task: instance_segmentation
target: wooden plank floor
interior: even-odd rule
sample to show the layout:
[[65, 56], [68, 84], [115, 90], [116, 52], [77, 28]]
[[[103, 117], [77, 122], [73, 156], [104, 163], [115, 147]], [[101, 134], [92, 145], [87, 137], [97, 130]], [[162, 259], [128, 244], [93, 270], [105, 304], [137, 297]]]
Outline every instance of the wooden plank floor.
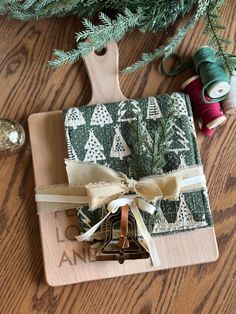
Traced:
[[[44, 279], [38, 220], [34, 200], [34, 183], [30, 145], [28, 136], [26, 145], [19, 155], [0, 160], [0, 314], [17, 313], [133, 313], [212, 313], [236, 313], [236, 293], [235, 284], [236, 261], [235, 257], [236, 229], [236, 150], [236, 117], [230, 116], [224, 126], [219, 127], [214, 137], [209, 139], [198, 136], [202, 159], [206, 174], [220, 254], [218, 261], [214, 263], [99, 281], [56, 288], [47, 286]], [[91, 91], [83, 62], [70, 66], [64, 66], [57, 70], [48, 67], [47, 62], [54, 48], [69, 49], [74, 46], [74, 34], [81, 26], [75, 17], [60, 19], [54, 19], [34, 22], [23, 22], [0, 18], [0, 115], [19, 120], [24, 126], [28, 135], [27, 126], [27, 117], [32, 113], [59, 109], [76, 105], [86, 104], [90, 99]], [[190, 71], [171, 79], [164, 79], [158, 72], [158, 63], [156, 62], [130, 75], [121, 74], [120, 78], [122, 90], [127, 97], [140, 97], [179, 90], [182, 82], [194, 73]], [[137, 60], [142, 50], [150, 51], [165, 40], [166, 32], [159, 35], [132, 33], [119, 43], [121, 68]], [[182, 55], [188, 55], [196, 48], [206, 43], [206, 39], [202, 35], [202, 26], [200, 22], [183, 42], [177, 51]], [[224, 34], [231, 39], [235, 38], [236, 22], [236, 5], [234, 0], [230, 0], [223, 11], [224, 19], [227, 28]], [[236, 53], [235, 46], [231, 45], [229, 51]]]

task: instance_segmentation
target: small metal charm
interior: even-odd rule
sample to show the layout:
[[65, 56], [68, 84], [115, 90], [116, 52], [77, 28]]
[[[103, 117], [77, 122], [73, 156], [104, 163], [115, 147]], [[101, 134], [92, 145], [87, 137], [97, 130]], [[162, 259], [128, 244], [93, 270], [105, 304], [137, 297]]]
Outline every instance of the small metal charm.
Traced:
[[22, 126], [17, 122], [13, 120], [2, 118], [0, 118], [0, 157], [4, 156], [8, 156], [12, 155], [16, 153], [21, 149], [24, 144], [25, 140], [25, 132]]

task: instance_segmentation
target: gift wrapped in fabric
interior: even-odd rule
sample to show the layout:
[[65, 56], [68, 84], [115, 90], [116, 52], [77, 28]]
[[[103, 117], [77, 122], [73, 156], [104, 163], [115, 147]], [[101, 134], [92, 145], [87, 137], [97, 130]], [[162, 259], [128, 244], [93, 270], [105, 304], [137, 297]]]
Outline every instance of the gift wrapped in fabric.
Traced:
[[[211, 212], [209, 206], [208, 196], [205, 184], [193, 184], [195, 169], [203, 171], [196, 140], [196, 136], [192, 114], [191, 105], [187, 95], [179, 93], [173, 93], [169, 95], [142, 98], [137, 100], [133, 99], [122, 101], [118, 103], [99, 104], [64, 110], [64, 122], [68, 152], [68, 158], [90, 164], [99, 164], [126, 175], [130, 179], [138, 180], [144, 177], [156, 175], [162, 176], [181, 173], [188, 173], [188, 177], [193, 173], [193, 178], [186, 179], [186, 187], [188, 183], [192, 188], [183, 188], [176, 199], [161, 198], [154, 202], [155, 210], [153, 216], [141, 210], [142, 218], [150, 234], [154, 236], [185, 231], [212, 226]], [[78, 208], [78, 220], [82, 234], [98, 223], [106, 213], [106, 207], [91, 210], [85, 206]], [[102, 225], [92, 237], [101, 239]]]

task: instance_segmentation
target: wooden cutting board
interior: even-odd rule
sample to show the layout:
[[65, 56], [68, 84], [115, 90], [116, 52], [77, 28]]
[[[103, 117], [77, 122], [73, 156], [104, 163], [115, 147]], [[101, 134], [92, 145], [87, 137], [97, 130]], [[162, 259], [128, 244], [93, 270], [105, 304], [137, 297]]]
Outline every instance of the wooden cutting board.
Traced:
[[[151, 265], [150, 259], [142, 260], [126, 260], [123, 265], [115, 261], [96, 262], [94, 256], [97, 252], [88, 250], [88, 245], [75, 241], [74, 236], [79, 234], [76, 213], [74, 209], [63, 212], [40, 214], [39, 219], [44, 263], [45, 275], [47, 283], [52, 286], [60, 286], [80, 282], [127, 275], [152, 271], [188, 265], [210, 262], [216, 260], [218, 256], [218, 251], [214, 228], [210, 227], [171, 235], [154, 237], [161, 264], [157, 269]], [[67, 179], [64, 162], [67, 154], [62, 111], [32, 114], [29, 118], [29, 129], [31, 142], [35, 181], [36, 187], [55, 184], [66, 183]], [[106, 53], [101, 56], [92, 53], [84, 59], [92, 87], [92, 98], [89, 104], [116, 102], [126, 99], [120, 90], [118, 74], [118, 46], [114, 43], [110, 43], [106, 49]]]

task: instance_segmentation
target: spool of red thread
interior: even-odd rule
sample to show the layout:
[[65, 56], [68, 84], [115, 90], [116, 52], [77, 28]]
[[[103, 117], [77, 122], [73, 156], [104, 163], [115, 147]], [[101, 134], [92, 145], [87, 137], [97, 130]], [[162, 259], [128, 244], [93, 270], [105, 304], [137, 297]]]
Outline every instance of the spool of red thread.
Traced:
[[[208, 104], [204, 103], [201, 98], [201, 94], [202, 86], [201, 80], [199, 76], [194, 76], [189, 79], [183, 83], [182, 88], [186, 94], [188, 94], [191, 100], [193, 111], [195, 115], [199, 118], [200, 122], [200, 128], [204, 135], [208, 136], [208, 137], [212, 136], [214, 132], [214, 128], [224, 123], [226, 119], [223, 113], [219, 102]], [[211, 100], [211, 98], [206, 96], [207, 100]]]

